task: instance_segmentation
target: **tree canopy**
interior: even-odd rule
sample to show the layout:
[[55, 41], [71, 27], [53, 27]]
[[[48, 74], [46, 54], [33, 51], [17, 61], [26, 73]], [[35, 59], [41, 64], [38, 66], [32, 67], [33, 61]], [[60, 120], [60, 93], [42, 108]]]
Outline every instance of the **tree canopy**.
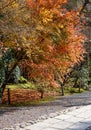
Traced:
[[[75, 10], [69, 11], [62, 6], [68, 2], [65, 0], [35, 0], [37, 1], [31, 0], [1, 0], [0, 3], [0, 34], [1, 58], [3, 54], [2, 51], [3, 49], [5, 54], [9, 48], [10, 49], [13, 50], [13, 54], [14, 60], [11, 64], [11, 69], [7, 75], [7, 79], [6, 82], [7, 82], [12, 71], [15, 67], [20, 61], [24, 61], [20, 64], [27, 64], [25, 65], [29, 68], [30, 74], [30, 78], [38, 79], [40, 83], [42, 81], [47, 81], [53, 85], [56, 86], [55, 78], [59, 73], [62, 81], [64, 75], [68, 73], [74, 65], [79, 63], [79, 62], [83, 60], [83, 56], [85, 52], [84, 49], [83, 45], [85, 38], [83, 34], [81, 32], [82, 27], [80, 21], [79, 14], [80, 13]], [[4, 88], [6, 87], [2, 87], [0, 88]]]

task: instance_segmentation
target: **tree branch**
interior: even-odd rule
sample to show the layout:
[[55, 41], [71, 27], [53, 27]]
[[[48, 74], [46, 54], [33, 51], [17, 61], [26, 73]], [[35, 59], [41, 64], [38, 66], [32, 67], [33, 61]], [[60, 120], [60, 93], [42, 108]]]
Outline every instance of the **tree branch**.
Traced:
[[89, 0], [85, 0], [85, 1], [80, 12], [80, 15], [82, 13], [86, 6], [89, 2]]

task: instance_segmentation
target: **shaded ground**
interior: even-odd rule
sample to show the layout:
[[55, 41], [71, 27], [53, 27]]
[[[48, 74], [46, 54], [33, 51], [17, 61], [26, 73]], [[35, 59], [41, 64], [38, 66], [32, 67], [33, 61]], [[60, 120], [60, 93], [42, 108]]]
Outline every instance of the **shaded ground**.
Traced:
[[4, 128], [13, 126], [17, 124], [20, 124], [24, 122], [28, 123], [28, 121], [35, 121], [41, 117], [39, 116], [42, 116], [47, 115], [47, 117], [50, 113], [54, 113], [73, 106], [78, 106], [87, 105], [91, 104], [91, 92], [83, 92], [85, 93], [70, 95], [72, 96], [67, 96], [61, 97], [58, 99], [54, 101], [52, 101], [48, 103], [36, 106], [20, 107], [14, 107], [4, 108], [0, 108], [0, 130], [3, 130]]

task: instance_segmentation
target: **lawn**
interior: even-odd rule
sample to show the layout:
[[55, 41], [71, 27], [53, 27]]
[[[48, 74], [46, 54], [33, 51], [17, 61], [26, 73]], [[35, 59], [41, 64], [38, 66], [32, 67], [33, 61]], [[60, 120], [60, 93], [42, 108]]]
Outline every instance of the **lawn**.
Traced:
[[12, 90], [17, 89], [36, 89], [35, 85], [30, 82], [26, 82], [28, 83], [24, 83], [12, 84], [8, 84], [6, 88], [8, 88]]

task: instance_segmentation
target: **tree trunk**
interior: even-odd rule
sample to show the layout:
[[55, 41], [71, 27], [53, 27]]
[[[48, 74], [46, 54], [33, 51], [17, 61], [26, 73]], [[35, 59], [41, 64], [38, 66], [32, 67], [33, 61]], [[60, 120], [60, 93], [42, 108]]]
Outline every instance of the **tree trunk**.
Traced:
[[41, 99], [43, 99], [44, 95], [44, 91], [41, 91]]
[[3, 84], [0, 88], [0, 106], [2, 103], [2, 99], [4, 91], [6, 85]]
[[11, 103], [10, 98], [10, 89], [8, 87], [8, 105], [12, 104]]
[[5, 78], [5, 80], [2, 84], [0, 88], [0, 101], [2, 104], [2, 99], [5, 88], [8, 82], [13, 71], [21, 60], [24, 58], [24, 53], [25, 53], [21, 48], [21, 51], [17, 53], [15, 59], [16, 57], [16, 60], [11, 69], [11, 71], [10, 69]]
[[0, 107], [2, 103], [2, 98], [0, 96]]
[[2, 99], [4, 91], [9, 79], [10, 79], [10, 77], [13, 71], [16, 67], [18, 63], [17, 61], [13, 66], [9, 72], [6, 76], [5, 80], [2, 84], [0, 88], [0, 105], [2, 103]]
[[79, 94], [81, 91], [81, 89], [80, 91], [81, 87], [79, 84]]
[[74, 88], [78, 87], [77, 86], [78, 77], [76, 77], [73, 87]]
[[64, 96], [64, 84], [62, 84], [61, 87], [62, 96]]

